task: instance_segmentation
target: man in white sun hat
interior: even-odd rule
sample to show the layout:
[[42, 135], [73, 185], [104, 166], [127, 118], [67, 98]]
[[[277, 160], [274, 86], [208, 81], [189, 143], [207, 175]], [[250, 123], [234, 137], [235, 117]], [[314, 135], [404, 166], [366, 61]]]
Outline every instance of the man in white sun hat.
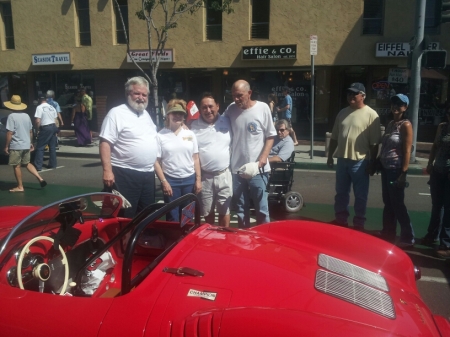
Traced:
[[7, 131], [4, 151], [9, 157], [9, 163], [13, 168], [15, 177], [17, 181], [17, 187], [8, 190], [12, 193], [19, 192], [24, 192], [22, 178], [21, 165], [25, 166], [30, 173], [38, 179], [41, 187], [45, 187], [47, 184], [43, 178], [39, 174], [34, 166], [30, 162], [30, 152], [34, 150], [32, 139], [33, 139], [32, 124], [31, 120], [28, 114], [23, 111], [27, 108], [27, 105], [21, 102], [21, 97], [18, 95], [13, 95], [10, 101], [4, 102], [5, 107], [16, 112], [9, 115], [7, 120], [6, 127]]

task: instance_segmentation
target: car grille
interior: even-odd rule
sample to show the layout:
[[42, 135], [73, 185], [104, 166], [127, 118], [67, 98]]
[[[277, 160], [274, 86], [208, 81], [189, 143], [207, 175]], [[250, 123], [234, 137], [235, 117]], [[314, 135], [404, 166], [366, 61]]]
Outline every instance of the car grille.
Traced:
[[316, 273], [315, 283], [315, 287], [317, 290], [367, 309], [378, 314], [391, 319], [395, 319], [396, 316], [392, 300], [390, 296], [384, 292], [343, 276], [327, 271], [319, 269]]
[[385, 291], [389, 291], [387, 283], [384, 277], [378, 274], [345, 261], [323, 254], [319, 254], [318, 261], [318, 265], [328, 270], [347, 277], [365, 284], [376, 288]]

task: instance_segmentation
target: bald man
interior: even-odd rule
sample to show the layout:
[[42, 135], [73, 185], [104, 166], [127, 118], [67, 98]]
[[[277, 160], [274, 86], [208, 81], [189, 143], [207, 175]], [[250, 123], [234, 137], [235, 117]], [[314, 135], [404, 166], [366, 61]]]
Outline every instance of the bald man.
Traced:
[[[237, 80], [232, 87], [232, 95], [234, 102], [229, 105], [224, 114], [229, 118], [233, 134], [231, 153], [231, 171], [233, 175], [233, 197], [237, 208], [238, 224], [240, 228], [250, 228], [250, 222], [249, 211], [251, 198], [255, 207], [257, 224], [262, 224], [270, 221], [266, 188], [270, 167], [268, 158], [276, 133], [272, 120], [271, 113], [269, 106], [265, 103], [251, 99], [252, 91], [248, 82], [241, 80]], [[250, 179], [245, 179], [238, 174], [238, 170], [241, 166], [253, 162], [257, 162], [262, 173], [257, 175]]]

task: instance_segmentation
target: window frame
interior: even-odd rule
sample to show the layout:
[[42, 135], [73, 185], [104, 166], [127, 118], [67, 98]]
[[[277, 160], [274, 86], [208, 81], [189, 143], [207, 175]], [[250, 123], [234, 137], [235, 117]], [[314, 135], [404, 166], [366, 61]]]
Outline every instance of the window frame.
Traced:
[[[14, 27], [11, 1], [0, 1], [0, 15], [1, 25], [0, 29], [1, 37], [1, 44], [2, 50], [15, 50]], [[5, 14], [5, 6], [9, 6], [9, 14]], [[11, 35], [7, 35], [9, 30], [11, 31]], [[11, 18], [10, 20], [6, 20], [5, 17]], [[8, 23], [8, 28], [7, 26]]]
[[[384, 35], [384, 25], [385, 17], [386, 1], [384, 0], [365, 0], [364, 3], [363, 7], [362, 22], [362, 35]], [[381, 2], [382, 7], [380, 11], [380, 17], [374, 17], [376, 18], [369, 17], [365, 17], [367, 11], [366, 4], [370, 3], [371, 1], [376, 2]], [[379, 22], [379, 32], [365, 32], [366, 28], [371, 29], [366, 27], [366, 23], [370, 22], [374, 22], [376, 20], [380, 21]]]
[[[115, 24], [115, 33], [114, 38], [115, 44], [120, 45], [126, 45], [130, 38], [129, 33], [129, 19], [128, 15], [129, 13], [128, 9], [129, 5], [127, 0], [118, 0], [119, 5], [126, 28], [124, 30], [117, 7], [115, 1], [113, 1], [113, 9]], [[120, 4], [123, 1], [127, 4], [126, 5]], [[124, 13], [123, 8], [126, 7], [126, 13]], [[126, 39], [124, 32], [126, 32]], [[122, 36], [118, 35], [122, 33]]]
[[[251, 0], [251, 18], [250, 35], [250, 39], [270, 39], [270, 22], [271, 2], [270, 0]], [[262, 21], [255, 22], [255, 17], [258, 15], [255, 15], [255, 11], [257, 8], [259, 9], [264, 6], [268, 8], [268, 13], [266, 14], [262, 13], [262, 16], [266, 16], [266, 20]], [[261, 5], [262, 1], [266, 1], [268, 3], [262, 6]], [[253, 4], [258, 1], [258, 8]]]
[[[222, 41], [223, 31], [223, 12], [214, 10], [209, 4], [213, 1], [218, 1], [221, 6], [222, 4], [222, 0], [207, 0], [205, 3], [205, 41]], [[208, 13], [219, 14], [213, 19], [218, 19], [220, 15], [220, 23], [208, 24], [209, 17]]]
[[[78, 25], [78, 46], [83, 46], [83, 47], [92, 45], [91, 31], [90, 24], [90, 9], [89, 0], [76, 0], [76, 9]], [[82, 7], [80, 2], [84, 2]], [[86, 26], [88, 30], [83, 30]]]

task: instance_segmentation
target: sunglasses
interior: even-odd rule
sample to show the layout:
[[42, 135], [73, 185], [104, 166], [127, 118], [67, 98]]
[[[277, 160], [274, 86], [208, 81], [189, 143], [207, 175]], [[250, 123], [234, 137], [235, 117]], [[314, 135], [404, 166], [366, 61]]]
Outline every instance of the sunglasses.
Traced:
[[283, 132], [287, 130], [285, 129], [280, 129], [282, 128], [278, 129], [277, 128], [277, 132]]

